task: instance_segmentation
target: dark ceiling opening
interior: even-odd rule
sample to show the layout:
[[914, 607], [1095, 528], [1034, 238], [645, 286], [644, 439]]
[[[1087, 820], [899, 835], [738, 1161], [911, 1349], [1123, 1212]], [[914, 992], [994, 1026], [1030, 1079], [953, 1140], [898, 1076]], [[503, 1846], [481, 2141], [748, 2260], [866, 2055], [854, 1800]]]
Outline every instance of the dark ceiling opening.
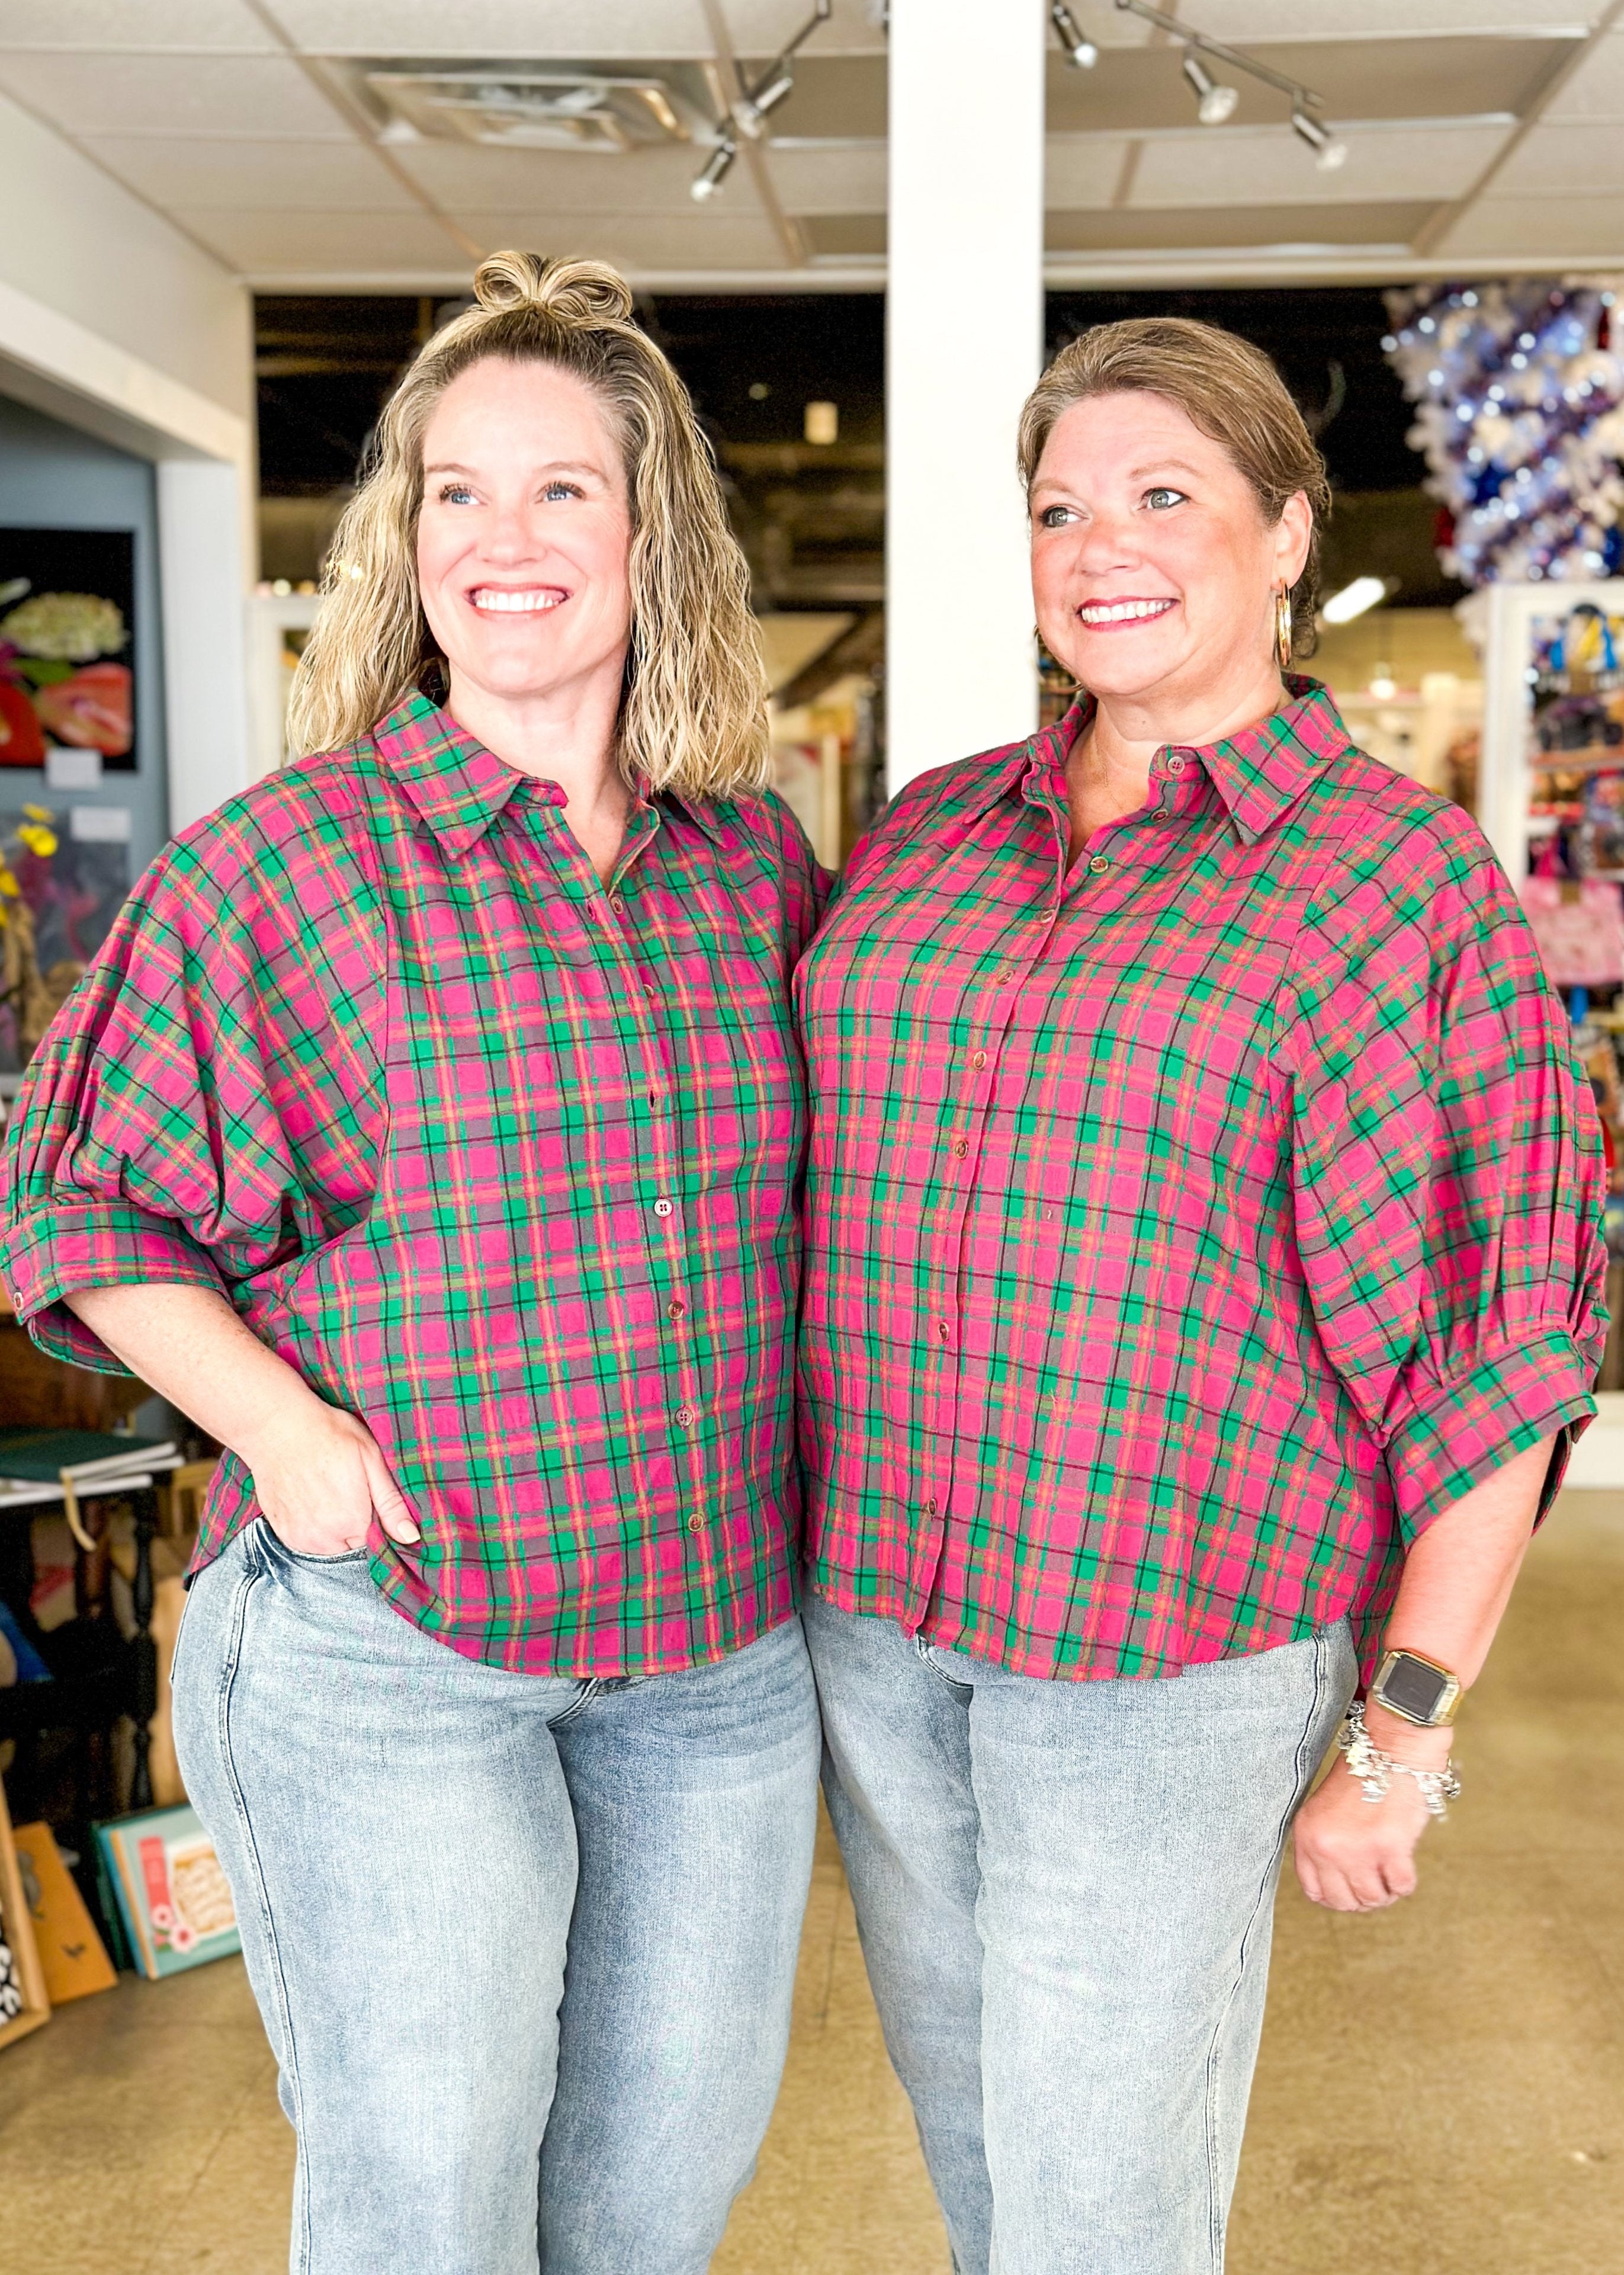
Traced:
[[[762, 608], [874, 609], [884, 597], [884, 301], [881, 294], [733, 296], [656, 295], [641, 299], [639, 315], [684, 377], [714, 448]], [[1251, 291], [1068, 291], [1048, 295], [1046, 322], [1050, 351], [1089, 326], [1133, 314], [1176, 314], [1226, 325], [1261, 345], [1278, 363], [1324, 450], [1340, 504], [1326, 541], [1326, 586], [1372, 572], [1395, 580], [1394, 606], [1445, 606], [1461, 593], [1439, 570], [1432, 543], [1435, 507], [1422, 489], [1423, 463], [1405, 441], [1412, 417], [1379, 344], [1388, 321], [1379, 291], [1364, 288], [1270, 288]], [[257, 305], [260, 440], [266, 576], [312, 578], [381, 404], [404, 364], [453, 304], [419, 297], [261, 299]], [[808, 442], [807, 404], [835, 405], [834, 439]]]

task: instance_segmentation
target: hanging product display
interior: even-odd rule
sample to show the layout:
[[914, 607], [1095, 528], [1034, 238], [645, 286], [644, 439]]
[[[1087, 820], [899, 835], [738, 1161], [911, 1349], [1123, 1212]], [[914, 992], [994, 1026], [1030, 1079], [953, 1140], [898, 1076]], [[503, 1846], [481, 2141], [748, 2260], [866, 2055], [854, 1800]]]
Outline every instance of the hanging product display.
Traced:
[[[1601, 1122], [1607, 1168], [1606, 1239], [1614, 1259], [1608, 1301], [1616, 1320], [1624, 1299], [1624, 1085], [1620, 1084], [1620, 1051], [1624, 1037], [1624, 618], [1596, 599], [1535, 612], [1527, 621], [1520, 679], [1526, 696], [1527, 830], [1528, 873], [1520, 895], [1549, 978], [1568, 1004], [1576, 1060], [1590, 1083]], [[1602, 1387], [1624, 1387], [1624, 1338], [1611, 1342]]]
[[1587, 601], [1531, 621], [1524, 675], [1530, 699], [1529, 865], [1531, 875], [1547, 880], [1624, 880], [1624, 618]]
[[1427, 458], [1429, 491], [1441, 503], [1439, 557], [1447, 571], [1472, 586], [1493, 580], [1589, 579], [1617, 574], [1624, 560], [1624, 359], [1614, 293], [1607, 288], [1518, 281], [1397, 289], [1386, 295], [1393, 331], [1382, 343], [1418, 413], [1409, 440]]
[[1614, 988], [1624, 983], [1624, 911], [1617, 883], [1589, 879], [1581, 884], [1536, 874], [1526, 881], [1521, 896], [1550, 979], [1560, 990]]

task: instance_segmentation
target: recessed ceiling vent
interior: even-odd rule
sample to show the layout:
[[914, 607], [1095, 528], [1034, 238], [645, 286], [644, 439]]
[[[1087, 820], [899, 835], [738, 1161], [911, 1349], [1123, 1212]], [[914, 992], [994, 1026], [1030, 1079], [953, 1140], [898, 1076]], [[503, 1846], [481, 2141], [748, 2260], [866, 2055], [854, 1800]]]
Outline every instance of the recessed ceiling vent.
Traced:
[[387, 117], [382, 139], [396, 141], [430, 138], [523, 148], [616, 153], [691, 140], [691, 105], [668, 80], [655, 76], [623, 77], [556, 67], [520, 67], [445, 71], [370, 70], [365, 73], [365, 86]]

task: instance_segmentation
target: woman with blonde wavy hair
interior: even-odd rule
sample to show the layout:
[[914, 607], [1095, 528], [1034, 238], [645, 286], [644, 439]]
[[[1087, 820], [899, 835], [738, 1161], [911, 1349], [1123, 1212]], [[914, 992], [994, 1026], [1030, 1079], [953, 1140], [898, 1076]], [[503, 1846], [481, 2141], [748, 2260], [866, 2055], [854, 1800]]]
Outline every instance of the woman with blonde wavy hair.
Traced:
[[472, 305], [424, 346], [383, 414], [370, 465], [336, 536], [325, 604], [294, 691], [295, 762], [181, 835], [153, 868], [34, 1062], [15, 1127], [4, 1273], [42, 1345], [81, 1365], [137, 1372], [221, 1440], [175, 1670], [176, 1731], [188, 1788], [232, 1881], [249, 1969], [299, 2142], [291, 2264], [319, 2275], [397, 2267], [461, 2275], [689, 2275], [706, 2267], [764, 2131], [781, 2069], [812, 1839], [818, 1719], [791, 1581], [797, 1518], [789, 1406], [804, 1101], [786, 979], [817, 916], [817, 866], [767, 779], [764, 683], [741, 558], [688, 397], [612, 269], [509, 253], [482, 264]]

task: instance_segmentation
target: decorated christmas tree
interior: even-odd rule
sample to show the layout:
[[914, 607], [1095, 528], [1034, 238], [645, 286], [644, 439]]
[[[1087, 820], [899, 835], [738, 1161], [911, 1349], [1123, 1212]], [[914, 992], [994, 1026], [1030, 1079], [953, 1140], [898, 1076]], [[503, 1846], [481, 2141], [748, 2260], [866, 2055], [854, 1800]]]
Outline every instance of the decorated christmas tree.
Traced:
[[1383, 344], [1417, 412], [1409, 439], [1429, 465], [1426, 489], [1440, 502], [1439, 554], [1444, 568], [1471, 586], [1502, 580], [1590, 579], [1620, 573], [1624, 562], [1624, 316], [1609, 288], [1518, 280], [1499, 283], [1452, 284], [1395, 290], [1385, 296], [1393, 329]]

